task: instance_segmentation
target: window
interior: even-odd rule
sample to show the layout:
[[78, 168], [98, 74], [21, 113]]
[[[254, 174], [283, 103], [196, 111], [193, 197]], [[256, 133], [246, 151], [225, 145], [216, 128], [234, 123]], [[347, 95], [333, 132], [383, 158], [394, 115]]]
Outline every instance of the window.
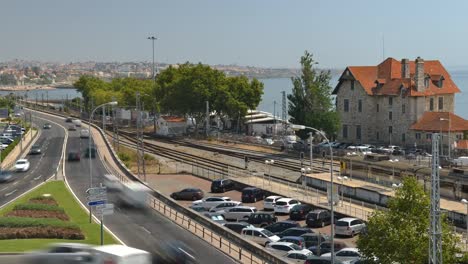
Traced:
[[388, 116], [390, 121], [391, 119], [392, 121], [392, 112], [390, 111]]
[[389, 126], [388, 128], [389, 134], [392, 134], [393, 132], [392, 126]]
[[441, 78], [438, 83], [438, 87], [441, 88], [442, 88], [444, 79], [442, 78]]
[[439, 97], [438, 100], [438, 109], [441, 110], [443, 109], [443, 97]]
[[347, 125], [343, 125], [343, 129], [342, 134], [343, 138], [346, 138], [344, 139], [348, 138], [348, 127]]
[[405, 142], [406, 141], [406, 137], [404, 132], [402, 135], [402, 142]]
[[361, 138], [361, 126], [359, 125], [357, 125], [356, 130], [356, 139], [360, 140]]
[[353, 80], [351, 80], [351, 90], [354, 90], [355, 81]]
[[393, 97], [389, 97], [389, 101], [388, 99], [389, 103], [389, 106], [392, 106], [393, 104]]
[[402, 113], [403, 115], [406, 111], [406, 105], [404, 104], [402, 104]]
[[415, 135], [416, 139], [421, 139], [421, 134], [420, 133], [416, 133]]
[[426, 135], [426, 139], [430, 139], [428, 140], [432, 139], [432, 134], [431, 133], [427, 133]]
[[362, 100], [359, 100], [358, 103], [358, 112], [362, 112]]
[[349, 112], [349, 100], [348, 99], [344, 99], [344, 112]]
[[380, 136], [379, 132], [376, 132], [376, 138], [378, 141]]
[[434, 99], [432, 98], [430, 98], [429, 106], [429, 110], [432, 111], [434, 110]]
[[429, 78], [426, 77], [424, 80], [424, 84], [427, 89], [429, 86]]
[[379, 112], [379, 104], [377, 104], [376, 107], [376, 112]]

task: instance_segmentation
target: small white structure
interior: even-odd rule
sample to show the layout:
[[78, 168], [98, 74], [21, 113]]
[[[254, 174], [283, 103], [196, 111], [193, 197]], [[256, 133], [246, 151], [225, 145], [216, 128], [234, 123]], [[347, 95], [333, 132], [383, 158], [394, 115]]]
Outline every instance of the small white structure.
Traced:
[[285, 122], [280, 118], [275, 116], [270, 113], [266, 112], [253, 110], [249, 110], [245, 118], [245, 125], [247, 126], [247, 130], [249, 135], [267, 135], [272, 136], [277, 135], [283, 132], [284, 128], [283, 123]]
[[162, 116], [157, 119], [156, 124], [157, 127], [156, 132], [157, 135], [167, 136], [170, 135], [180, 135], [185, 133], [187, 128], [187, 121], [184, 117], [170, 116]]

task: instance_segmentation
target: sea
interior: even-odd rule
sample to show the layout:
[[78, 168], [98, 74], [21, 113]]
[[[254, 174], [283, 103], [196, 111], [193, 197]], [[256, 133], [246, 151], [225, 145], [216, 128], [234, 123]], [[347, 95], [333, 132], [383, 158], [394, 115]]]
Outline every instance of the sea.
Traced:
[[[293, 86], [290, 78], [273, 78], [269, 79], [260, 79], [260, 81], [264, 83], [264, 93], [261, 101], [257, 109], [258, 110], [276, 114], [276, 116], [281, 117], [282, 109], [282, 92], [284, 91], [289, 95], [292, 91]], [[455, 113], [465, 119], [468, 119], [468, 69], [456, 70], [450, 72], [452, 78], [462, 92], [455, 95]], [[13, 93], [22, 96], [26, 95], [31, 100], [36, 100], [36, 96], [39, 102], [44, 98], [44, 102], [48, 98], [54, 100], [71, 99], [77, 97], [81, 97], [81, 93], [73, 88], [58, 88], [60, 89], [46, 90], [38, 89], [27, 92], [19, 91]], [[333, 89], [338, 83], [339, 74], [333, 75], [330, 84]], [[0, 91], [0, 97], [11, 93], [10, 91]]]

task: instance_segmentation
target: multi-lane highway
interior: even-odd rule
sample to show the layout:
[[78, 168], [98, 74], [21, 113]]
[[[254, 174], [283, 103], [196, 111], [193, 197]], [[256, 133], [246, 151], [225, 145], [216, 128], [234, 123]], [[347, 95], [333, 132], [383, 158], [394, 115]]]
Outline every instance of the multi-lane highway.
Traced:
[[[122, 240], [125, 244], [151, 252], [157, 255], [161, 250], [161, 246], [165, 243], [176, 240], [181, 242], [190, 247], [192, 252], [198, 263], [236, 263], [233, 259], [222, 253], [204, 241], [193, 235], [188, 231], [183, 229], [155, 211], [138, 211], [124, 208], [116, 207], [114, 214], [106, 217], [105, 222], [106, 226]], [[86, 196], [85, 192], [89, 185], [89, 160], [82, 155], [81, 161], [77, 162], [66, 162], [65, 169], [66, 177], [71, 187], [80, 200], [85, 204], [86, 202]], [[84, 152], [89, 144], [88, 139], [79, 137], [79, 131], [69, 131], [68, 139], [66, 147], [67, 151], [79, 151]], [[104, 181], [102, 176], [108, 173], [105, 168], [100, 159], [98, 157], [92, 160], [93, 183], [95, 186]], [[37, 113], [36, 116], [61, 124], [65, 127], [68, 127], [62, 118], [50, 116], [45, 114]], [[108, 196], [109, 201], [114, 203], [118, 200], [116, 194], [109, 193]]]

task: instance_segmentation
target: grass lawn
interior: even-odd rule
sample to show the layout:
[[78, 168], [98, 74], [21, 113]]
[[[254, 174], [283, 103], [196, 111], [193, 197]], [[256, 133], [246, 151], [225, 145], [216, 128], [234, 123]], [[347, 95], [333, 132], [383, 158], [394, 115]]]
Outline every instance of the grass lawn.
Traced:
[[[85, 212], [66, 187], [64, 181], [50, 181], [5, 207], [0, 212], [0, 216], [2, 217], [7, 213], [13, 210], [14, 206], [18, 204], [25, 203], [31, 198], [45, 194], [51, 194], [54, 199], [58, 202], [58, 206], [63, 207], [66, 213], [70, 218], [70, 222], [78, 225], [85, 236], [84, 240], [45, 239], [22, 239], [0, 240], [0, 252], [20, 252], [38, 249], [42, 248], [50, 243], [67, 242], [94, 244], [100, 244], [100, 225], [95, 223], [89, 223], [89, 215]], [[119, 244], [109, 233], [105, 232], [104, 235], [104, 244]]]

